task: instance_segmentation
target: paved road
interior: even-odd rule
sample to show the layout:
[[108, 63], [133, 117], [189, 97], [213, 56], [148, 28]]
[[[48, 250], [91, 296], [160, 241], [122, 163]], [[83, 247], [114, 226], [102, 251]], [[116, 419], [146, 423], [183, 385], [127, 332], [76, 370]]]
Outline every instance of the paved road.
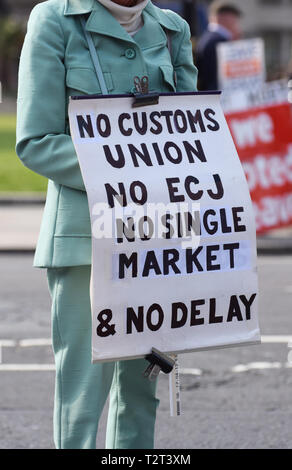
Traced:
[[[171, 418], [169, 414], [168, 391], [168, 377], [161, 375], [159, 382], [158, 395], [161, 401], [157, 421], [156, 448], [234, 448], [292, 448], [292, 363], [288, 359], [288, 335], [292, 336], [291, 306], [292, 292], [292, 257], [284, 256], [278, 257], [259, 257], [260, 291], [260, 322], [264, 341], [263, 345], [187, 354], [180, 357], [183, 413], [180, 418]], [[48, 339], [50, 335], [50, 299], [47, 291], [45, 271], [32, 268], [32, 255], [5, 255], [0, 255], [0, 304], [1, 326], [0, 339], [6, 340], [2, 349], [2, 363], [0, 367], [1, 386], [0, 391], [0, 448], [53, 448], [52, 433], [52, 414], [54, 383], [53, 358], [50, 346], [45, 341], [39, 346], [23, 342], [24, 339]], [[106, 422], [106, 408], [98, 433], [97, 448], [103, 448]], [[38, 364], [36, 371], [21, 370], [29, 364]], [[15, 370], [4, 370], [12, 364], [18, 364]], [[48, 369], [39, 371], [41, 365]]]

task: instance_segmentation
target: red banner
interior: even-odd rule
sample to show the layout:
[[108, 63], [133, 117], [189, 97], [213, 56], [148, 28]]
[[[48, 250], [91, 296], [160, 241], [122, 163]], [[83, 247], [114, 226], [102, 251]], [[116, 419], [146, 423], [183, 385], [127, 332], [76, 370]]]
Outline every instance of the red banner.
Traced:
[[292, 112], [290, 103], [286, 103], [278, 105], [272, 105], [241, 112], [227, 114], [226, 117], [246, 175], [255, 212], [257, 232], [262, 233], [272, 229], [284, 227], [292, 224]]

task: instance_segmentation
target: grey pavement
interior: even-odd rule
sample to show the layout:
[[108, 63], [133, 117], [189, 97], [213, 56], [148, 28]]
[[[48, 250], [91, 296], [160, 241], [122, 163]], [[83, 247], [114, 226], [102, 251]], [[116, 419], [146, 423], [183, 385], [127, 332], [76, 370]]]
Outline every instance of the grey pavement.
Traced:
[[38, 205], [2, 204], [0, 207], [0, 250], [5, 251], [9, 250], [10, 251], [14, 250], [29, 251], [35, 249], [43, 211], [43, 205]]
[[[260, 325], [263, 343], [259, 345], [237, 347], [179, 355], [182, 415], [171, 419], [169, 411], [168, 377], [162, 374], [159, 379], [158, 396], [160, 403], [157, 420], [155, 447], [159, 449], [292, 449], [292, 357], [292, 341], [291, 307], [292, 291], [292, 256], [259, 256]], [[32, 268], [33, 254], [2, 254], [0, 256], [0, 307], [2, 351], [2, 363], [0, 367], [0, 449], [50, 449], [54, 448], [52, 432], [54, 384], [53, 355], [49, 342], [51, 325], [50, 316], [50, 300], [47, 287], [45, 270]], [[107, 413], [106, 406], [100, 423], [96, 448], [104, 448]], [[36, 366], [35, 370], [27, 370], [28, 366]]]
[[[159, 406], [156, 433], [156, 449], [219, 449], [292, 448], [292, 401], [291, 397], [292, 375], [292, 337], [291, 314], [292, 279], [292, 230], [288, 228], [258, 239], [259, 252], [274, 256], [259, 256], [260, 308], [261, 332], [264, 340], [261, 345], [238, 347], [185, 354], [180, 356], [181, 380], [182, 416], [171, 419], [169, 411], [168, 377], [161, 374], [158, 389]], [[32, 268], [32, 261], [43, 210], [43, 202], [28, 195], [25, 202], [9, 198], [0, 202], [0, 316], [1, 320], [0, 343], [0, 375], [1, 379], [0, 400], [0, 449], [53, 449], [52, 428], [54, 385], [54, 362], [50, 340], [50, 304], [45, 271]], [[107, 413], [107, 405], [101, 418], [96, 448], [104, 448]]]
[[[44, 204], [44, 196], [36, 195], [25, 195], [20, 198], [17, 196], [12, 196], [0, 197], [0, 252], [27, 251], [34, 251], [36, 244], [42, 216]], [[275, 230], [257, 238], [258, 254], [286, 253], [292, 253], [292, 226], [287, 228]]]

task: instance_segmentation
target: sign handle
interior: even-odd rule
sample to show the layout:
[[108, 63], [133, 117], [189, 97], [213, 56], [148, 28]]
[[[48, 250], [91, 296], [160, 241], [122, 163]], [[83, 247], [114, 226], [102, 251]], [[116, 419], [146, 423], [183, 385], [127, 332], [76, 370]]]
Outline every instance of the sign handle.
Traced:
[[166, 355], [160, 351], [153, 347], [150, 354], [146, 354], [145, 359], [150, 362], [149, 366], [146, 369], [143, 374], [144, 378], [148, 377], [150, 381], [151, 380], [155, 380], [159, 373], [161, 369], [163, 373], [169, 374], [173, 369], [175, 361], [171, 357]]

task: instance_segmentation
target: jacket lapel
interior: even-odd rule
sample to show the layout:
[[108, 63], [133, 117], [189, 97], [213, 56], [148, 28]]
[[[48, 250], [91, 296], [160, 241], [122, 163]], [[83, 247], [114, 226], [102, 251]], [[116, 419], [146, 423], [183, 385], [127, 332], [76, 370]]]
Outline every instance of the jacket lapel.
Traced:
[[89, 13], [93, 10], [94, 4], [95, 4], [97, 0], [65, 0], [65, 5], [64, 14], [65, 16], [78, 15]]
[[86, 29], [91, 32], [113, 37], [130, 42], [134, 42], [132, 38], [120, 24], [106, 8], [96, 0], [93, 9], [93, 10], [87, 21]]
[[144, 12], [148, 13], [150, 15], [164, 28], [169, 30], [178, 32], [181, 28], [178, 25], [174, 18], [174, 14], [170, 12], [170, 14], [165, 12], [164, 10], [157, 7], [153, 5], [153, 4], [150, 0], [149, 2], [144, 10]]
[[113, 37], [122, 40], [134, 43], [137, 41], [143, 49], [160, 44], [165, 41], [165, 34], [163, 29], [167, 29], [173, 31], [179, 31], [180, 29], [172, 16], [166, 13], [162, 10], [154, 6], [150, 0], [143, 12], [144, 27], [134, 36], [135, 40], [131, 37], [106, 8], [96, 0], [66, 0], [64, 14], [66, 16], [75, 15], [90, 14], [87, 20], [86, 29], [91, 32]]
[[142, 49], [146, 49], [158, 46], [166, 43], [166, 35], [164, 30], [161, 26], [157, 19], [148, 12], [147, 9], [144, 9], [143, 14], [143, 18], [144, 26], [134, 35], [135, 42], [139, 44]]

